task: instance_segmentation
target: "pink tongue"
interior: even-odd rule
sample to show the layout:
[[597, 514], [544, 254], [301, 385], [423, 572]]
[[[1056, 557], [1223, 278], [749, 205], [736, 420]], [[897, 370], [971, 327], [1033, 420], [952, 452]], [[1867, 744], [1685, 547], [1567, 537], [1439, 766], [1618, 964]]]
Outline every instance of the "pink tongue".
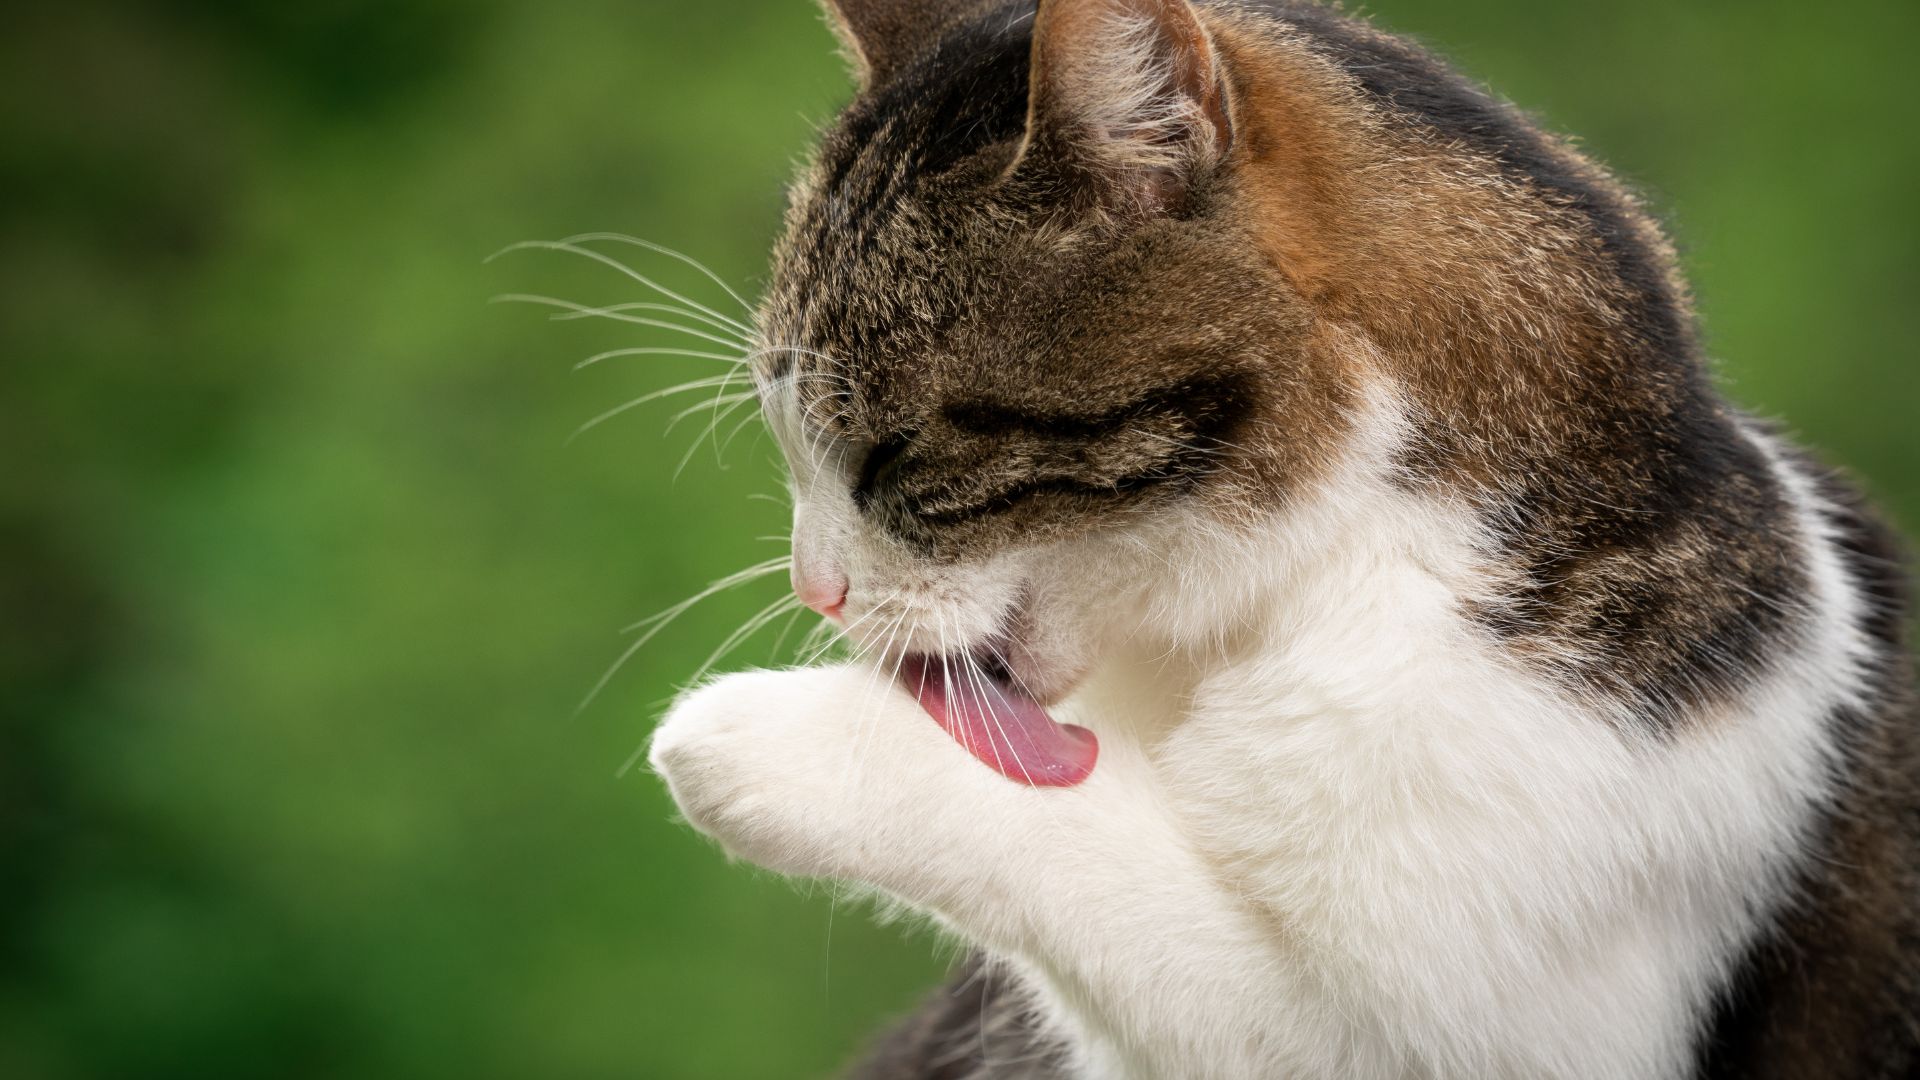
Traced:
[[1079, 726], [1055, 723], [1038, 703], [1002, 681], [960, 670], [934, 657], [909, 656], [902, 665], [900, 679], [928, 713], [971, 754], [1006, 777], [1036, 787], [1065, 787], [1077, 785], [1090, 776], [1099, 750], [1093, 732]]

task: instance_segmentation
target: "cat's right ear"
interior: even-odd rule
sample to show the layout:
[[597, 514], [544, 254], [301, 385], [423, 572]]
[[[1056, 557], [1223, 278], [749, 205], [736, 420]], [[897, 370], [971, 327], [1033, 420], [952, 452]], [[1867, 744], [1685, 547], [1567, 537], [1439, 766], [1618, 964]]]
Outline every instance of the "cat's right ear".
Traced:
[[1028, 130], [1016, 167], [1069, 175], [1090, 186], [1103, 206], [1124, 211], [1155, 213], [1178, 210], [1199, 175], [1223, 161], [1233, 142], [1234, 128], [1227, 76], [1217, 48], [1189, 0], [1040, 0], [1033, 34]]
[[945, 25], [957, 5], [936, 0], [820, 0], [862, 89], [885, 83], [895, 70], [932, 42], [940, 28]]

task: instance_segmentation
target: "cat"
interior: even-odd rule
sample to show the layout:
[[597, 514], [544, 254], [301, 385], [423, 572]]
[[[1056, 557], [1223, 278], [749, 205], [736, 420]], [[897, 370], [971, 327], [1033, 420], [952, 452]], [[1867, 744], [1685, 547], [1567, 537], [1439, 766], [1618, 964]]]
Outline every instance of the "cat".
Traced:
[[1899, 546], [1846, 482], [1725, 401], [1710, 382], [1673, 250], [1640, 202], [1592, 161], [1410, 44], [1309, 0], [829, 0], [859, 90], [797, 181], [758, 322], [757, 390], [793, 473], [793, 587], [866, 654], [841, 666], [728, 674], [684, 693], [651, 738], [650, 759], [688, 821], [734, 856], [784, 874], [852, 883], [926, 914], [979, 953], [856, 1069], [859, 1077], [1857, 1079], [1920, 1077], [1920, 764]]

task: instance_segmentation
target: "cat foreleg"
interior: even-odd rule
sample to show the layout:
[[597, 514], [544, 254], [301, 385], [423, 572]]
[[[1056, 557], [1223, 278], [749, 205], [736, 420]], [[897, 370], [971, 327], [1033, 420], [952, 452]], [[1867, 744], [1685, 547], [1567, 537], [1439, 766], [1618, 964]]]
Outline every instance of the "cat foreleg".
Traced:
[[[1324, 1047], [1343, 1038], [1315, 1016], [1275, 1017], [1300, 995], [1290, 982], [1302, 976], [1271, 955], [1272, 934], [1183, 838], [1137, 745], [1111, 738], [1090, 778], [1075, 788], [1035, 788], [1011, 781], [976, 762], [882, 673], [852, 666], [729, 675], [692, 692], [677, 703], [654, 737], [650, 756], [689, 821], [738, 857], [789, 875], [847, 880], [873, 886], [931, 914], [1037, 977], [1056, 1012], [1111, 1073], [1165, 1078], [1263, 1076], [1291, 1061], [1324, 1059]], [[1244, 1002], [1262, 1002], [1261, 1016], [1240, 1015]], [[1275, 1032], [1297, 1045], [1274, 1045]]]

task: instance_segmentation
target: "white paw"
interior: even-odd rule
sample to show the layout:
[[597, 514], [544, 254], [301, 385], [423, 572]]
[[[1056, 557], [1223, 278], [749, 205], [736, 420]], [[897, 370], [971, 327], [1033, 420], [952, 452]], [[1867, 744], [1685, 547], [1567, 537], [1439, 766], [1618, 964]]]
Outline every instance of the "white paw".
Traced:
[[726, 676], [692, 691], [675, 704], [652, 738], [649, 757], [652, 768], [666, 781], [685, 818], [736, 856], [788, 875], [873, 880], [881, 875], [885, 844], [902, 826], [890, 788], [873, 769], [897, 767], [901, 741], [923, 745], [927, 734], [945, 737], [904, 693], [857, 667], [752, 672]]

